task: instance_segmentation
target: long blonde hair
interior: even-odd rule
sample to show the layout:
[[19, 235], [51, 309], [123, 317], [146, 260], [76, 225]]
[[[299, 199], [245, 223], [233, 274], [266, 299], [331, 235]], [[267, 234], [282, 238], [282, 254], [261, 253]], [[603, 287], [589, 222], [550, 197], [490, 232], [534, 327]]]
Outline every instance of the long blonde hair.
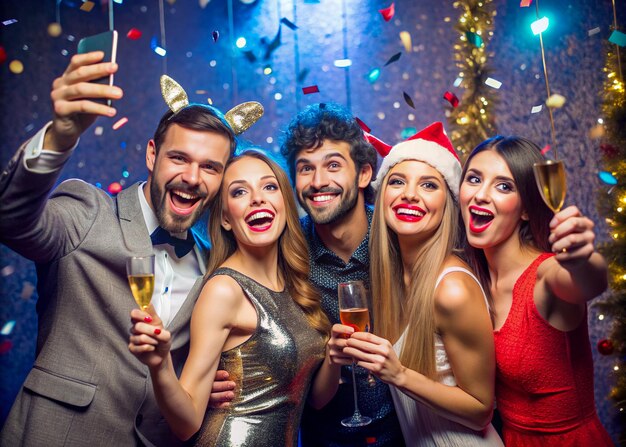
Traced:
[[[279, 166], [267, 156], [257, 150], [248, 150], [230, 159], [226, 166], [225, 171], [235, 162], [245, 157], [255, 158], [262, 161], [268, 165], [275, 175], [285, 203], [286, 225], [278, 241], [278, 270], [283, 274], [286, 288], [292, 298], [304, 312], [310, 325], [325, 337], [329, 336], [330, 324], [328, 318], [321, 308], [319, 295], [309, 281], [309, 260], [307, 243], [300, 226], [294, 194], [287, 176]], [[210, 209], [209, 224], [209, 233], [212, 245], [208, 262], [206, 276], [210, 275], [230, 257], [237, 249], [237, 243], [231, 231], [226, 231], [221, 225], [221, 217], [224, 203], [221, 189]]]
[[436, 281], [446, 259], [457, 245], [460, 233], [458, 208], [455, 203], [451, 191], [446, 187], [446, 199], [442, 220], [435, 232], [419, 249], [412, 269], [408, 289], [403, 282], [404, 270], [396, 234], [390, 230], [385, 221], [382, 199], [386, 190], [391, 168], [383, 180], [376, 196], [375, 208], [370, 237], [370, 277], [373, 301], [374, 333], [395, 343], [406, 328], [408, 334], [399, 357], [402, 364], [432, 379], [436, 379], [436, 371], [434, 337], [436, 330], [434, 306], [434, 295]]

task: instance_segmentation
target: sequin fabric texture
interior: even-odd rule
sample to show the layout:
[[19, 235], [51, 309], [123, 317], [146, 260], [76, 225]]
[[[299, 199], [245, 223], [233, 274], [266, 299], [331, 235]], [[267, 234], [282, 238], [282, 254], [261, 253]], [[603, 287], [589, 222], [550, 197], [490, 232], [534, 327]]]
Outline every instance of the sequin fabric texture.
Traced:
[[[365, 369], [357, 367], [355, 371], [357, 383], [358, 402], [361, 413], [372, 418], [373, 422], [366, 427], [350, 428], [341, 425], [339, 421], [352, 415], [354, 408], [351, 367], [342, 367], [342, 382], [337, 393], [331, 402], [321, 410], [315, 410], [309, 407], [305, 408], [302, 424], [302, 443], [303, 447], [318, 446], [386, 446], [401, 447], [404, 443], [388, 385], [368, 374]], [[332, 324], [340, 323], [337, 289], [337, 283], [354, 280], [363, 280], [369, 290], [369, 253], [368, 246], [369, 232], [346, 263], [324, 245], [316, 234], [312, 221], [308, 215], [301, 220], [302, 228], [309, 245], [310, 267], [310, 280], [322, 295], [322, 307], [328, 316]], [[366, 206], [366, 212], [369, 226], [373, 216], [373, 208]]]
[[313, 376], [324, 357], [325, 344], [322, 336], [308, 324], [303, 312], [286, 291], [276, 292], [265, 287], [245, 275], [228, 268], [219, 268], [213, 275], [228, 275], [236, 281], [256, 308], [258, 319], [257, 331], [246, 341], [237, 347], [222, 353], [219, 369], [228, 370], [231, 379], [236, 383], [235, 397], [229, 408], [208, 410], [201, 428], [196, 438], [195, 445], [206, 447], [253, 447], [298, 446], [298, 425]]

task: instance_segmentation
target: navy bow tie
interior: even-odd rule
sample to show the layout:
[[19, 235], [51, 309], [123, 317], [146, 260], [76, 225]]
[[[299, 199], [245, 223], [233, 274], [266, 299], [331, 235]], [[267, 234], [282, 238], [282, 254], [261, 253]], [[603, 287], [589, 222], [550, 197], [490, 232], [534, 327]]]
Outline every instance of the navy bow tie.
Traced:
[[150, 236], [153, 245], [165, 244], [166, 243], [173, 246], [177, 257], [181, 258], [188, 254], [193, 249], [195, 242], [192, 233], [188, 230], [186, 239], [181, 239], [174, 237], [166, 230], [159, 226]]

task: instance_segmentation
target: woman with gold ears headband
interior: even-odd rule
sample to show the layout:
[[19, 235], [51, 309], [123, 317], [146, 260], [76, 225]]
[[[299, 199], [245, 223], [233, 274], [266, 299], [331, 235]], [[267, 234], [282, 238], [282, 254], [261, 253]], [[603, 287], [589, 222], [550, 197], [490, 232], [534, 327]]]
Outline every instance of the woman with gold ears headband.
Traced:
[[343, 353], [353, 356], [360, 365], [390, 385], [399, 420], [407, 446], [501, 446], [502, 442], [490, 423], [494, 401], [495, 362], [490, 307], [477, 279], [455, 252], [460, 246], [458, 187], [461, 171], [460, 161], [441, 124], [435, 122], [409, 139], [391, 147], [370, 136], [370, 142], [385, 155], [373, 186], [377, 192], [370, 238], [371, 280], [373, 308], [373, 333], [354, 332], [348, 341]]
[[533, 176], [533, 164], [546, 162], [538, 146], [525, 138], [514, 136], [496, 136], [481, 143], [471, 153], [465, 165], [460, 190], [460, 203], [468, 241], [468, 259], [493, 299], [495, 313], [496, 383], [496, 397], [503, 424], [503, 437], [507, 446], [609, 446], [613, 442], [597, 417], [594, 400], [593, 362], [587, 326], [587, 302], [604, 291], [607, 286], [607, 266], [605, 260], [594, 248], [593, 222], [573, 206], [554, 214], [543, 201]]
[[[212, 246], [204, 284], [192, 315], [190, 352], [178, 381], [169, 351], [172, 341], [170, 333], [160, 325], [155, 315], [152, 324], [144, 322], [149, 313], [135, 310], [130, 314], [135, 322], [128, 348], [149, 368], [158, 405], [174, 433], [180, 438], [201, 446], [297, 446], [300, 418], [314, 374], [319, 368], [318, 379], [324, 388], [328, 371], [340, 368], [328, 361], [320, 368], [330, 327], [329, 321], [321, 309], [319, 296], [308, 280], [309, 269], [307, 245], [300, 227], [294, 195], [286, 173], [260, 151], [248, 150], [230, 160], [226, 166], [221, 189], [210, 211], [209, 227]], [[213, 381], [218, 367], [227, 370], [237, 385], [234, 399], [227, 408], [207, 408]]]

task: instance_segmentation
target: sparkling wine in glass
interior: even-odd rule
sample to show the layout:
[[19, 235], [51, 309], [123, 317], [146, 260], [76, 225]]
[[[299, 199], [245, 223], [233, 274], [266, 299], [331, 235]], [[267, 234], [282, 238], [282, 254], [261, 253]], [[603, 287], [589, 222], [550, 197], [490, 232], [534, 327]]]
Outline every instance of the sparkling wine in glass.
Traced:
[[537, 185], [543, 199], [547, 206], [555, 213], [559, 212], [563, 205], [566, 193], [566, 181], [565, 170], [563, 161], [546, 160], [545, 162], [535, 163], [533, 167]]
[[[357, 331], [369, 331], [370, 323], [366, 291], [362, 281], [352, 281], [338, 284], [338, 290], [340, 317], [342, 324], [353, 327]], [[357, 427], [367, 425], [371, 423], [371, 418], [361, 415], [358, 407], [357, 388], [355, 370], [356, 365], [353, 361], [352, 368], [353, 390], [355, 409], [352, 417], [341, 420], [341, 424], [347, 427]]]
[[142, 310], [146, 310], [150, 303], [154, 288], [154, 271], [155, 259], [153, 254], [149, 256], [133, 257], [129, 257], [126, 262], [127, 275], [132, 294], [137, 304]]

